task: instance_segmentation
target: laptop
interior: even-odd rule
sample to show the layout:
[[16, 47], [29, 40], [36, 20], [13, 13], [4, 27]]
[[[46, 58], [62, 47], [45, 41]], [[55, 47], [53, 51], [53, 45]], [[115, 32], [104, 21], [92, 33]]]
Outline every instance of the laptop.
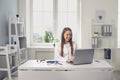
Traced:
[[89, 64], [93, 62], [94, 53], [94, 49], [76, 49], [74, 54], [74, 58], [73, 63], [74, 65], [85, 64]]

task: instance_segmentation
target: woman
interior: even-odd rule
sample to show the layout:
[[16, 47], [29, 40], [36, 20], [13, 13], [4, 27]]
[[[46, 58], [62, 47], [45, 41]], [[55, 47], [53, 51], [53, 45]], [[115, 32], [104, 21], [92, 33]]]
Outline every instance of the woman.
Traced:
[[55, 58], [54, 56], [55, 60], [71, 63], [69, 62], [72, 62], [74, 58], [73, 59], [73, 55], [75, 50], [75, 44], [72, 40], [72, 31], [69, 27], [65, 27], [63, 30], [61, 37], [61, 41], [55, 45]]

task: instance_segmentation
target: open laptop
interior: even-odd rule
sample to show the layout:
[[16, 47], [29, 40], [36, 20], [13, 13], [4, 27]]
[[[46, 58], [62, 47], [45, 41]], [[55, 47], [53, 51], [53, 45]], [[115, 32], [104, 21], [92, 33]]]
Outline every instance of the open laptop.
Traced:
[[74, 65], [85, 64], [89, 64], [93, 62], [94, 50], [95, 49], [76, 49], [74, 55], [74, 59], [73, 63]]

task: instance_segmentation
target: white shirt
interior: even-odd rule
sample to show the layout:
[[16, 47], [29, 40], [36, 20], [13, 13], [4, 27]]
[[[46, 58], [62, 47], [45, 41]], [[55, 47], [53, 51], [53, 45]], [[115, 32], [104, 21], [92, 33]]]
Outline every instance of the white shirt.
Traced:
[[[55, 48], [55, 52], [54, 59], [59, 61], [66, 62], [66, 60], [72, 58], [73, 56], [71, 54], [71, 50], [70, 43], [64, 44], [63, 51], [64, 53], [62, 58], [61, 53], [61, 42], [57, 43], [56, 42]], [[76, 47], [74, 41], [73, 43], [73, 50], [74, 48], [73, 55]]]

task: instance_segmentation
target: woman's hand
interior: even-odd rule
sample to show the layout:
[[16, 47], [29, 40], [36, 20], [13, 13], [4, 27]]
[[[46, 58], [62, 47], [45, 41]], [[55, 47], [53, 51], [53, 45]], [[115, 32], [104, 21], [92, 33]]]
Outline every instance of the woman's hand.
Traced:
[[74, 59], [75, 58], [71, 58], [66, 61], [68, 63], [72, 63]]

